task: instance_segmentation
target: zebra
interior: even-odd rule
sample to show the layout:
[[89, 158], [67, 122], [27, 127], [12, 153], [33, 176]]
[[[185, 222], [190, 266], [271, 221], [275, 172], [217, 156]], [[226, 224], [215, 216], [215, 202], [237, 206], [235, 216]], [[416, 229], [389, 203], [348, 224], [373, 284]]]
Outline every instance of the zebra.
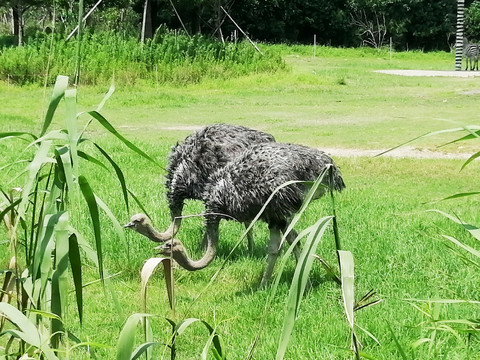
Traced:
[[465, 59], [466, 63], [465, 71], [466, 70], [468, 70], [469, 64], [470, 61], [470, 70], [478, 70], [478, 63], [480, 55], [480, 47], [478, 44], [474, 43], [469, 43], [467, 39], [465, 38], [464, 37], [463, 46], [463, 55]]

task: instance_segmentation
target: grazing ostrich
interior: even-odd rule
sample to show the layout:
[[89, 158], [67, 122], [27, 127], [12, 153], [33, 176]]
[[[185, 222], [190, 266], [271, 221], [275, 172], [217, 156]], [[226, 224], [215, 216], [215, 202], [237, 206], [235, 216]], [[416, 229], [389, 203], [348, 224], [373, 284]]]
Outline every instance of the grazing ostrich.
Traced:
[[[236, 157], [253, 144], [275, 141], [274, 137], [269, 134], [241, 126], [222, 124], [213, 124], [205, 127], [190, 135], [182, 142], [173, 147], [169, 155], [166, 180], [167, 195], [172, 221], [168, 229], [163, 233], [158, 233], [154, 241], [162, 242], [171, 239], [177, 232], [180, 226], [182, 211], [185, 199], [193, 199], [205, 201], [203, 193], [209, 178], [215, 171], [223, 167], [230, 161]], [[252, 251], [253, 243], [252, 236], [248, 233], [248, 247]]]
[[[249, 222], [253, 220], [276, 188], [290, 180], [313, 181], [331, 165], [333, 170], [333, 185], [327, 172], [324, 177], [322, 183], [327, 186], [331, 186], [340, 192], [345, 186], [339, 170], [334, 164], [333, 160], [322, 151], [294, 144], [266, 143], [255, 145], [214, 173], [205, 187], [203, 196], [206, 207], [206, 229], [207, 251], [200, 260], [194, 261], [189, 258], [181, 242], [175, 238], [158, 247], [163, 255], [170, 256], [186, 269], [192, 271], [204, 268], [214, 259], [218, 242], [218, 229], [220, 220], [234, 218], [241, 222]], [[260, 218], [269, 225], [270, 233], [267, 262], [260, 286], [265, 287], [271, 276], [280, 249], [281, 233], [285, 231], [291, 218], [300, 208], [308, 187], [301, 183], [294, 183], [277, 192], [265, 209]], [[145, 215], [140, 214], [133, 216], [128, 226], [155, 241], [158, 234], [151, 225]], [[319, 187], [315, 198], [321, 197], [325, 192], [325, 187]], [[291, 244], [295, 237], [290, 233], [287, 239]]]

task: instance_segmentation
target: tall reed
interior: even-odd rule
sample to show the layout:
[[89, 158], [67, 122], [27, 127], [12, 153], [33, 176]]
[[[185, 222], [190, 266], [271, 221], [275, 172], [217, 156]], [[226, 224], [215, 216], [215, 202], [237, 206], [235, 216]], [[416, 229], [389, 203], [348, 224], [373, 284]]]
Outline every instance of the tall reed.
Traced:
[[[7, 346], [4, 350], [4, 356], [26, 357], [39, 352], [48, 359], [56, 359], [58, 350], [69, 352], [69, 340], [80, 342], [70, 331], [66, 310], [68, 293], [74, 291], [79, 323], [83, 322], [83, 264], [87, 261], [96, 265], [102, 283], [104, 279], [102, 248], [102, 235], [99, 215], [102, 210], [112, 222], [119, 238], [124, 240], [123, 230], [109, 208], [96, 194], [90, 183], [88, 173], [83, 173], [82, 163], [92, 163], [115, 175], [123, 192], [125, 205], [128, 210], [128, 189], [121, 169], [106, 151], [85, 136], [85, 131], [92, 121], [97, 121], [103, 128], [137, 154], [155, 163], [151, 158], [120, 134], [98, 111], [110, 95], [110, 91], [96, 110], [77, 115], [76, 90], [69, 89], [69, 77], [58, 76], [40, 133], [20, 132], [0, 133], [0, 140], [13, 139], [27, 140], [29, 144], [20, 156], [27, 156], [27, 165], [12, 181], [19, 184], [17, 192], [5, 191], [8, 185], [0, 185], [1, 195], [0, 221], [5, 218], [10, 238], [11, 265], [5, 276], [1, 292], [16, 301], [16, 308], [0, 302], [0, 337], [7, 337]], [[95, 250], [75, 227], [75, 219], [81, 212], [88, 214], [90, 225], [94, 235]], [[64, 128], [52, 129], [52, 124], [59, 105], [63, 100], [65, 104]], [[92, 142], [96, 153], [83, 147]], [[114, 171], [99, 161], [98, 156], [108, 163]], [[13, 327], [6, 324], [4, 318], [10, 321]]]

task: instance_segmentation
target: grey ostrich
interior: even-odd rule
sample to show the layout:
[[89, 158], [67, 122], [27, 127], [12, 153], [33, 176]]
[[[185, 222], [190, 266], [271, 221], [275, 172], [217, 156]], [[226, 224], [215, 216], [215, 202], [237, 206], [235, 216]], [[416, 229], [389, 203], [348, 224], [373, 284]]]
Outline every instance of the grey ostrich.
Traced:
[[[181, 266], [188, 270], [193, 271], [206, 267], [215, 258], [218, 241], [218, 229], [220, 220], [234, 218], [241, 222], [251, 222], [277, 187], [290, 180], [313, 181], [330, 165], [333, 170], [333, 184], [330, 184], [330, 177], [327, 173], [322, 181], [324, 185], [330, 186], [339, 191], [345, 188], [341, 174], [331, 158], [322, 151], [294, 144], [265, 143], [255, 145], [214, 173], [205, 187], [203, 195], [206, 207], [206, 232], [207, 248], [203, 257], [195, 262], [189, 258], [181, 242], [177, 239], [173, 239], [158, 247], [163, 255], [170, 256]], [[264, 288], [271, 276], [280, 248], [281, 234], [285, 231], [289, 221], [295, 212], [299, 210], [308, 188], [303, 183], [295, 183], [280, 190], [272, 199], [259, 218], [268, 224], [270, 232], [270, 240], [268, 246], [267, 264], [260, 285]], [[128, 225], [154, 241], [158, 234], [144, 215], [134, 215]], [[316, 194], [317, 199], [326, 192], [323, 186]], [[294, 235], [286, 237], [290, 243], [294, 240]]]
[[[162, 242], [172, 238], [177, 232], [181, 223], [181, 216], [185, 199], [192, 199], [205, 201], [204, 190], [210, 176], [217, 170], [223, 167], [230, 161], [241, 154], [247, 148], [253, 144], [276, 141], [272, 135], [242, 126], [223, 124], [213, 124], [205, 127], [188, 136], [184, 141], [172, 147], [169, 157], [166, 180], [167, 196], [172, 222], [168, 229], [163, 233], [158, 232], [154, 240]], [[253, 245], [252, 234], [248, 234], [248, 246], [251, 251]]]

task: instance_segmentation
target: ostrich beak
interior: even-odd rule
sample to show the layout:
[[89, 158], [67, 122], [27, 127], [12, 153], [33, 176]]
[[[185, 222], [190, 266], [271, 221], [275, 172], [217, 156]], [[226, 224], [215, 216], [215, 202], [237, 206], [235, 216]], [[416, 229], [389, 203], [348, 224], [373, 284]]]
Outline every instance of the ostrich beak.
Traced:
[[134, 227], [135, 224], [132, 222], [130, 222], [126, 224], [122, 227], [126, 228], [130, 228]]
[[164, 243], [154, 248], [157, 252], [157, 254], [162, 255], [166, 255], [170, 256], [172, 248], [172, 241], [167, 241]]

